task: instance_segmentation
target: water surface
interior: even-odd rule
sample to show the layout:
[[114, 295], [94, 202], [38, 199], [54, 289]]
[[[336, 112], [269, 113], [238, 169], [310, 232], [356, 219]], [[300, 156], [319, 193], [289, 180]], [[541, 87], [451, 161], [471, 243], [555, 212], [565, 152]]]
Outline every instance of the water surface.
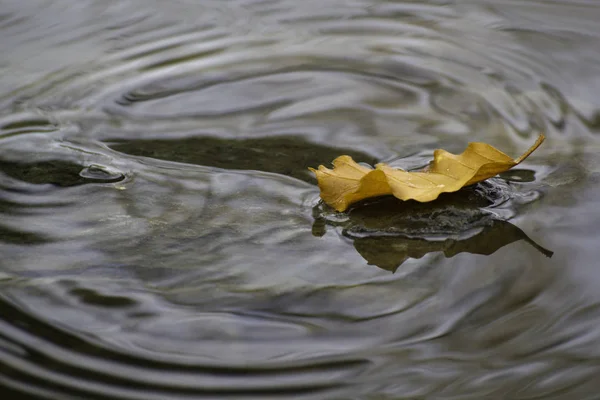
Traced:
[[[10, 398], [87, 399], [307, 398], [312, 399], [595, 399], [600, 389], [600, 275], [597, 270], [600, 184], [599, 128], [600, 99], [600, 5], [593, 1], [387, 1], [379, 0], [275, 1], [0, 0], [0, 277], [0, 385]], [[346, 153], [365, 163], [387, 162], [410, 170], [426, 165], [436, 147], [460, 153], [469, 141], [485, 141], [517, 157], [541, 132], [547, 135], [546, 143], [515, 170], [427, 205], [379, 198], [339, 214], [319, 202], [319, 190], [309, 169]]]

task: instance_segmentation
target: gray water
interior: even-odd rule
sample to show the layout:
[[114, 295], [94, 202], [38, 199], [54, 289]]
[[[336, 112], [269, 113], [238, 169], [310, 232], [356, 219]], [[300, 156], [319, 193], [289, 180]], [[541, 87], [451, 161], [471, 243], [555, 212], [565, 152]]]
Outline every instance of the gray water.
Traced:
[[[599, 399], [600, 371], [600, 154], [600, 3], [594, 0], [448, 0], [444, 1], [322, 0], [172, 0], [0, 0], [0, 389], [6, 399], [188, 399], [223, 398], [366, 399]], [[384, 161], [409, 170], [426, 165], [436, 147], [460, 153], [470, 141], [485, 141], [516, 157], [522, 153], [542, 131], [548, 140], [516, 170], [427, 204], [377, 198], [341, 214], [320, 203], [317, 183], [307, 168], [327, 164], [343, 153], [370, 164]]]

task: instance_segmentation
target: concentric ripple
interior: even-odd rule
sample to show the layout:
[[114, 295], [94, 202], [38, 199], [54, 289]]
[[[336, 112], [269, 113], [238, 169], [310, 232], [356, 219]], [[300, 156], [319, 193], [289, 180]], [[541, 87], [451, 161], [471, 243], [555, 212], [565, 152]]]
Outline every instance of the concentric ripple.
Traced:
[[[35, 0], [2, 2], [0, 16], [0, 142], [0, 391], [10, 398], [83, 399], [192, 399], [207, 398], [408, 399], [439, 398], [582, 399], [598, 390], [598, 310], [597, 237], [600, 160], [597, 155], [600, 5], [582, 1], [448, 1], [336, 0], [324, 1], [184, 0]], [[339, 214], [319, 202], [319, 191], [309, 170], [344, 153], [370, 165], [382, 161], [410, 170], [426, 166], [435, 147], [460, 152], [468, 141], [484, 141], [516, 156], [543, 130], [549, 140], [517, 169], [428, 205], [380, 198]]]

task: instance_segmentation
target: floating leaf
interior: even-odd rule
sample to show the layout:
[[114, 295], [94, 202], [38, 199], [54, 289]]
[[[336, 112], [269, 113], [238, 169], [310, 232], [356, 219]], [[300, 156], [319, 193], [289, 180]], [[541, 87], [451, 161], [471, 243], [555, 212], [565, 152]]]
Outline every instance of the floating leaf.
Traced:
[[323, 201], [338, 211], [345, 211], [351, 204], [364, 199], [385, 195], [392, 195], [402, 200], [415, 200], [421, 202], [428, 202], [436, 199], [441, 193], [457, 191], [463, 187], [488, 179], [519, 164], [541, 145], [545, 138], [541, 133], [533, 146], [518, 158], [514, 159], [490, 145], [476, 142], [470, 143], [462, 154], [456, 155], [440, 149], [434, 151], [434, 159], [424, 171], [410, 172], [394, 168], [382, 163], [376, 165], [374, 169], [359, 165], [350, 156], [342, 155], [333, 161], [333, 170], [320, 165], [318, 170], [308, 168], [316, 174]]

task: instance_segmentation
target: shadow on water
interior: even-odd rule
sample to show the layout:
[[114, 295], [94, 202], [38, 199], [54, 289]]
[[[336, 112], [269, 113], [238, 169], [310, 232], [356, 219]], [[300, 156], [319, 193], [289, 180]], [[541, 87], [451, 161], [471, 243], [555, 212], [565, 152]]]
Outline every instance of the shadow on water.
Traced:
[[329, 147], [309, 142], [299, 137], [270, 137], [234, 140], [211, 137], [196, 137], [187, 139], [169, 140], [141, 140], [125, 141], [121, 140], [109, 141], [110, 147], [120, 152], [136, 156], [148, 157], [176, 162], [208, 166], [226, 169], [247, 170], [256, 170], [281, 174], [312, 183], [314, 179], [307, 169], [316, 165], [327, 163], [341, 154], [348, 154], [356, 160], [373, 164], [377, 161], [374, 157], [355, 150]]
[[409, 258], [418, 259], [431, 252], [442, 252], [448, 258], [464, 252], [482, 255], [490, 255], [506, 245], [523, 240], [531, 245], [547, 257], [551, 257], [553, 252], [544, 248], [533, 241], [518, 227], [502, 219], [485, 207], [492, 205], [499, 193], [493, 183], [485, 182], [455, 193], [445, 194], [432, 203], [402, 202], [390, 196], [361, 203], [350, 210], [345, 216], [341, 217], [326, 205], [320, 204], [314, 207], [313, 212], [314, 219], [313, 232], [314, 236], [323, 236], [326, 232], [327, 226], [341, 228], [342, 235], [352, 240], [354, 246], [358, 253], [371, 265], [394, 272]]

